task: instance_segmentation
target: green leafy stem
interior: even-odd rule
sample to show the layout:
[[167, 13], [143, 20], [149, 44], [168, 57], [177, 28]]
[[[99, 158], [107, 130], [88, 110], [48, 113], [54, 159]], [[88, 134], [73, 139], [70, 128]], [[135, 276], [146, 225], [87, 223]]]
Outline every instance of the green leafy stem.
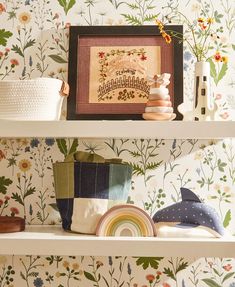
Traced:
[[70, 9], [75, 5], [76, 1], [77, 0], [68, 0], [70, 1], [64, 0], [58, 0], [59, 4], [63, 7], [65, 14], [67, 15]]

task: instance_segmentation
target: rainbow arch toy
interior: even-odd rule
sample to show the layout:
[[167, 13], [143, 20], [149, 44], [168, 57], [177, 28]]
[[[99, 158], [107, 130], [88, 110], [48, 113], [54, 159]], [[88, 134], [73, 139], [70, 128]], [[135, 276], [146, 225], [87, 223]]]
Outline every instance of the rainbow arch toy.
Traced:
[[156, 232], [153, 220], [145, 211], [135, 206], [126, 204], [124, 205], [118, 205], [113, 207], [106, 212], [101, 218], [97, 226], [96, 231], [96, 235], [101, 236], [118, 236], [141, 237], [151, 237], [156, 236]]

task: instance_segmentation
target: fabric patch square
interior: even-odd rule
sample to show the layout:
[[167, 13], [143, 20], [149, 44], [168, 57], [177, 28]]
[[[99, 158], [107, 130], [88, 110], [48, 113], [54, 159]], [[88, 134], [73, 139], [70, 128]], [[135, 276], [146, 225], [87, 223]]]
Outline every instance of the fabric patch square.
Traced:
[[57, 206], [59, 210], [62, 221], [62, 225], [63, 229], [68, 230], [70, 230], [71, 224], [72, 222], [73, 206], [74, 199], [57, 199], [56, 202], [57, 202]]
[[70, 198], [74, 198], [74, 163], [72, 162], [62, 162], [58, 163], [54, 163], [53, 166], [54, 180], [56, 197], [57, 199]]
[[74, 167], [75, 191], [75, 198], [94, 198], [109, 199], [109, 164], [89, 163], [76, 162]]

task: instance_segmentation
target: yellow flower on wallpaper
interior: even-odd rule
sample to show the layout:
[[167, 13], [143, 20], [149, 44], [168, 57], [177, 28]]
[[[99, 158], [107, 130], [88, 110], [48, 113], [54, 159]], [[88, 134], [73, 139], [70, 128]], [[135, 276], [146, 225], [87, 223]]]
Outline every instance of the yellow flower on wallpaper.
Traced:
[[31, 15], [27, 12], [21, 12], [23, 13], [19, 14], [19, 18], [18, 16], [20, 22], [23, 24], [28, 24], [31, 20]]
[[31, 166], [31, 162], [29, 160], [25, 159], [24, 159], [20, 161], [18, 167], [19, 165], [20, 170], [24, 172], [26, 172], [26, 171], [30, 170]]

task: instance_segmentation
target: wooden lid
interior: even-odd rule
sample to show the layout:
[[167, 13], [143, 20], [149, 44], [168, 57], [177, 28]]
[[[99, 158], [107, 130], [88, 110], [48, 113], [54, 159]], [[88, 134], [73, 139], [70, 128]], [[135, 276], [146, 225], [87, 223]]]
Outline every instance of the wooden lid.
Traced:
[[0, 233], [18, 232], [21, 231], [25, 230], [25, 221], [23, 218], [19, 217], [1, 216], [0, 217]]

